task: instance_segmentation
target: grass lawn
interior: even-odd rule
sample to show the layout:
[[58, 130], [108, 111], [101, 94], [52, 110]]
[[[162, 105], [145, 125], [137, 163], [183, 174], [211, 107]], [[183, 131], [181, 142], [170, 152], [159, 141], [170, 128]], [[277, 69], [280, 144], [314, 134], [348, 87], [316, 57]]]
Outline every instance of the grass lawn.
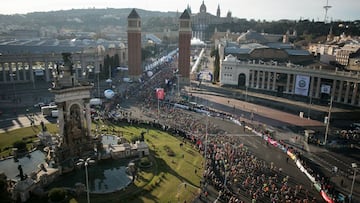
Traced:
[[[37, 134], [41, 131], [41, 127], [38, 125], [39, 126], [31, 127], [26, 127], [6, 132], [2, 133], [0, 133], [0, 150], [1, 148], [0, 156], [9, 156], [9, 153], [11, 153], [13, 144], [15, 141], [22, 140], [26, 141], [28, 144], [27, 143], [28, 148], [30, 148], [31, 142], [38, 139]], [[55, 124], [46, 124], [47, 128], [50, 133], [54, 133], [58, 132], [57, 128]]]
[[[91, 195], [91, 202], [127, 202], [131, 203], [162, 202], [175, 202], [182, 201], [191, 202], [195, 196], [199, 193], [200, 182], [203, 169], [203, 158], [191, 144], [185, 144], [181, 147], [182, 138], [173, 136], [167, 133], [155, 129], [149, 128], [149, 133], [145, 133], [145, 139], [151, 150], [151, 154], [150, 158], [154, 165], [148, 169], [142, 169], [137, 180], [124, 191], [111, 194], [101, 195]], [[128, 141], [134, 136], [139, 136], [141, 132], [147, 131], [147, 127], [127, 126], [129, 125], [115, 126], [110, 126], [121, 133]], [[174, 152], [174, 156], [169, 156], [166, 150], [169, 148]], [[78, 202], [86, 202], [85, 197], [81, 197]], [[195, 175], [195, 169], [197, 172]]]
[[[143, 126], [130, 126], [125, 124], [115, 125], [109, 124], [111, 129], [120, 132], [127, 140], [131, 140], [135, 136], [139, 136], [141, 132], [148, 131], [145, 135], [145, 142], [149, 145], [151, 153], [150, 159], [152, 162], [153, 166], [147, 169], [141, 169], [135, 182], [129, 186], [125, 190], [113, 193], [101, 195], [91, 195], [91, 202], [127, 202], [131, 203], [170, 202], [185, 202], [191, 202], [195, 196], [199, 193], [200, 182], [203, 169], [203, 158], [195, 148], [190, 144], [185, 144], [181, 147], [182, 138], [174, 136], [156, 129]], [[40, 129], [33, 128], [29, 127], [0, 134], [0, 147], [11, 146], [13, 142], [24, 137], [36, 135]], [[75, 197], [77, 202], [86, 202], [86, 195], [84, 194], [79, 197]], [[56, 125], [47, 125], [49, 132], [56, 132]], [[105, 123], [104, 128], [109, 128]]]

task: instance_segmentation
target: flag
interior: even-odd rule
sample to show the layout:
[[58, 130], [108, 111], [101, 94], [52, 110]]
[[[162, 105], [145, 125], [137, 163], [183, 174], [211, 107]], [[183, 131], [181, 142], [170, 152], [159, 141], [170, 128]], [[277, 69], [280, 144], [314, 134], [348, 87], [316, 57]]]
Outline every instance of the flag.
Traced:
[[156, 92], [157, 99], [162, 100], [164, 99], [164, 89], [162, 88], [158, 88], [157, 87]]

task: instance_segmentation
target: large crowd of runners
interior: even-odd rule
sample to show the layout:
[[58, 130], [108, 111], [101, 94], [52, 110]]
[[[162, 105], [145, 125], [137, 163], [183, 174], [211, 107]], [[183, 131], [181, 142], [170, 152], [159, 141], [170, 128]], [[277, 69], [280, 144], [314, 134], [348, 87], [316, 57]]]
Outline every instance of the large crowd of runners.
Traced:
[[[317, 202], [321, 202], [318, 194], [311, 184], [304, 185], [296, 180], [296, 177], [291, 177], [273, 163], [269, 163], [256, 157], [243, 143], [240, 136], [228, 136], [225, 129], [210, 121], [214, 119], [228, 120], [232, 119], [232, 115], [214, 110], [210, 110], [213, 119], [203, 119], [209, 116], [173, 107], [175, 102], [179, 102], [168, 98], [158, 103], [154, 89], [161, 87], [167, 92], [172, 92], [174, 87], [168, 84], [175, 84], [174, 69], [172, 63], [163, 65], [151, 78], [146, 79], [141, 83], [128, 89], [125, 94], [113, 100], [112, 108], [108, 109], [107, 119], [123, 119], [130, 121], [129, 116], [134, 114], [118, 107], [121, 100], [131, 99], [137, 103], [132, 104], [141, 109], [141, 118], [131, 117], [139, 122], [150, 123], [165, 130], [172, 130], [188, 139], [206, 156], [205, 167], [205, 171], [203, 172], [202, 191], [199, 198], [206, 202], [207, 190], [207, 186], [211, 185], [219, 191], [219, 199], [228, 202], [294, 202], [298, 203]], [[217, 136], [206, 136], [208, 133]]]

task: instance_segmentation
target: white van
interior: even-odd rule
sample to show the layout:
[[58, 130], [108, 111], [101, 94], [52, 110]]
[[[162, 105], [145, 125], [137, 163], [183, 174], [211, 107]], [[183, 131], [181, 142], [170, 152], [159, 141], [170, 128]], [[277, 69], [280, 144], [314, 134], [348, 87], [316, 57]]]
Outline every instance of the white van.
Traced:
[[59, 111], [57, 110], [52, 110], [51, 113], [51, 117], [53, 118], [57, 118], [59, 114]]
[[100, 98], [94, 98], [89, 100], [91, 101], [89, 102], [91, 106], [97, 106], [102, 105], [102, 102]]

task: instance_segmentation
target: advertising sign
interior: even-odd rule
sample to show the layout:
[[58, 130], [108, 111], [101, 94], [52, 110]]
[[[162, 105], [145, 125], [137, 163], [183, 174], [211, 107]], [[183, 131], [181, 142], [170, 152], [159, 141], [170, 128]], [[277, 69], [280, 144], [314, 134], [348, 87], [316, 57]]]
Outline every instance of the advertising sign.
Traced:
[[331, 88], [331, 86], [326, 84], [322, 84], [321, 87], [321, 93], [330, 94]]
[[297, 75], [296, 78], [295, 85], [295, 89], [294, 93], [298, 95], [307, 96], [308, 96], [309, 88], [310, 78], [309, 76]]

